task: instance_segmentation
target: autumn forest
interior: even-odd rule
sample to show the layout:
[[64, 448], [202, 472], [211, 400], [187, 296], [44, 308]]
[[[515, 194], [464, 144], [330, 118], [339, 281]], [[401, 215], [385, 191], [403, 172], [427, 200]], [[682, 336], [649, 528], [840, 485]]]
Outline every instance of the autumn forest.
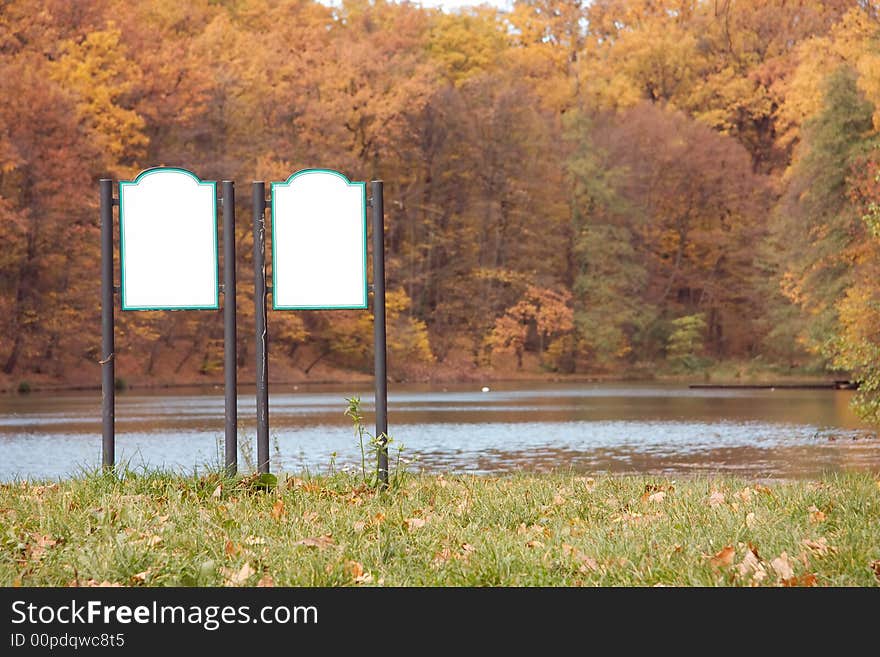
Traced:
[[[880, 420], [880, 21], [876, 3], [850, 0], [517, 0], [510, 12], [484, 7], [447, 14], [414, 4], [350, 0], [332, 8], [311, 0], [91, 0], [1, 0], [0, 22], [0, 382], [98, 383], [100, 332], [98, 178], [130, 179], [147, 166], [181, 166], [208, 180], [236, 180], [239, 352], [242, 372], [252, 371], [253, 315], [251, 180], [277, 181], [310, 166], [337, 169], [353, 180], [385, 180], [390, 375], [407, 380], [449, 379], [501, 367], [511, 372], [618, 375], [642, 371], [697, 373], [717, 362], [758, 362], [782, 371], [844, 374], [862, 382], [861, 413]], [[219, 311], [117, 313], [118, 372], [133, 380], [221, 380], [222, 324]], [[273, 376], [294, 379], [330, 372], [371, 372], [372, 318], [364, 311], [270, 312]]]

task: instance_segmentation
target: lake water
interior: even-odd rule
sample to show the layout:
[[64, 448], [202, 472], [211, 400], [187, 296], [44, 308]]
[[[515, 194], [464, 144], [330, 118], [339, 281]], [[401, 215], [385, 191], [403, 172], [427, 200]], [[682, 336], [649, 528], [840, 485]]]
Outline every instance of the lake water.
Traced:
[[[692, 390], [684, 386], [644, 384], [532, 384], [492, 383], [490, 392], [482, 392], [480, 384], [439, 387], [393, 385], [389, 391], [389, 432], [393, 437], [392, 465], [396, 459], [395, 445], [403, 445], [402, 457], [410, 470], [487, 473], [521, 471], [557, 471], [676, 474], [724, 473], [763, 478], [813, 477], [829, 471], [862, 470], [880, 472], [880, 438], [859, 422], [848, 406], [851, 392], [824, 390]], [[100, 393], [0, 395], [0, 480], [60, 478], [101, 464]], [[149, 392], [132, 391], [117, 394], [117, 461], [134, 468], [159, 466], [185, 472], [202, 471], [222, 463], [223, 393], [220, 388]], [[334, 461], [336, 468], [360, 468], [360, 449], [349, 419], [344, 416], [347, 396], [360, 395], [371, 432], [372, 393], [368, 387], [335, 386], [274, 386], [269, 393], [272, 469], [325, 473]], [[252, 394], [242, 388], [238, 404], [242, 448], [239, 460], [242, 469], [254, 461], [255, 407]]]

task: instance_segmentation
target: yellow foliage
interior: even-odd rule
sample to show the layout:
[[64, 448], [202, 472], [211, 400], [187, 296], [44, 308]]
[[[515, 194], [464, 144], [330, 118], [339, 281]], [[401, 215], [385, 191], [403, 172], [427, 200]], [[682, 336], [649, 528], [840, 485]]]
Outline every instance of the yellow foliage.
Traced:
[[62, 55], [51, 67], [51, 76], [78, 95], [77, 109], [81, 119], [105, 152], [112, 157], [111, 162], [130, 161], [143, 152], [149, 141], [144, 134], [145, 122], [141, 116], [125, 103], [124, 99], [140, 81], [141, 71], [129, 57], [124, 46], [120, 42], [121, 32], [112, 25], [109, 29], [88, 33], [83, 41], [67, 40], [61, 46]]

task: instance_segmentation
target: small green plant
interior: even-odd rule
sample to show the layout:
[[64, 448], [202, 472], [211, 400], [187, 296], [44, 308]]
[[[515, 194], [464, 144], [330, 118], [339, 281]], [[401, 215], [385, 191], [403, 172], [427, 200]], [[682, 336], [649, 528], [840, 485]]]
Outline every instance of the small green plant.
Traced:
[[[389, 449], [393, 442], [393, 438], [384, 433], [375, 436], [369, 433], [363, 423], [364, 418], [361, 409], [361, 401], [359, 396], [354, 396], [346, 399], [348, 406], [344, 414], [352, 420], [354, 431], [359, 443], [361, 459], [362, 480], [364, 484], [374, 487], [378, 486], [380, 481], [379, 458], [381, 451]], [[371, 460], [376, 464], [375, 469], [368, 477], [367, 472], [367, 454], [368, 450]], [[397, 470], [394, 479], [398, 480], [401, 474], [400, 465], [400, 454], [402, 446], [397, 449]], [[388, 475], [389, 484], [392, 483], [392, 474], [389, 470]]]
[[114, 387], [116, 391], [124, 391], [128, 389], [128, 385], [127, 380], [121, 377], [116, 377], [114, 381]]
[[16, 389], [19, 394], [28, 394], [32, 391], [32, 387], [29, 381], [21, 381]]

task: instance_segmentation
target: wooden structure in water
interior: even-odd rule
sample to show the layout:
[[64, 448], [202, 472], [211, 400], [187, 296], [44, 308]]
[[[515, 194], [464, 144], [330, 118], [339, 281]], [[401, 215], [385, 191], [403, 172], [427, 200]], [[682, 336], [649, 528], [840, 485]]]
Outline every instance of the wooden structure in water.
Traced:
[[767, 389], [771, 390], [780, 389], [790, 390], [809, 389], [850, 390], [857, 390], [859, 386], [859, 382], [847, 380], [837, 380], [830, 382], [808, 383], [756, 384], [693, 384], [689, 385], [689, 389]]

